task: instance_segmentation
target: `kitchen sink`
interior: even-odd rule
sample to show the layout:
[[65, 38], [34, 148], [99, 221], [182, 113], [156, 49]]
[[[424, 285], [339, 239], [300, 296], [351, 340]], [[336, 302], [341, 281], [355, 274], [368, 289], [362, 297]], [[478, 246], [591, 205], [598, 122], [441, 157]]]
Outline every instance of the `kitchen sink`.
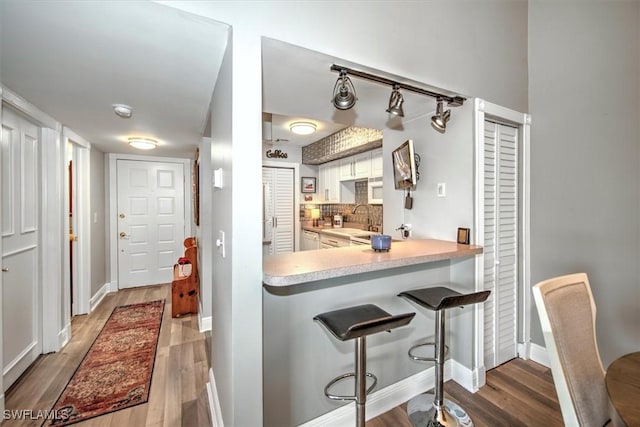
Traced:
[[323, 230], [325, 233], [348, 238], [352, 237], [367, 238], [374, 234], [380, 234], [378, 233], [372, 232], [360, 229], [350, 228], [339, 228], [335, 229], [327, 230], [328, 229]]

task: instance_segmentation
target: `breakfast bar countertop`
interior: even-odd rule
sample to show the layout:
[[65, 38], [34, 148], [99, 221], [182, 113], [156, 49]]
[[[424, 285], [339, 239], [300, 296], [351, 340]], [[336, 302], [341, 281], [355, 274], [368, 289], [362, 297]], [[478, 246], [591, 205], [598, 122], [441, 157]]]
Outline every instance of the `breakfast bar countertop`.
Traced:
[[296, 285], [303, 283], [357, 274], [456, 258], [469, 257], [483, 252], [480, 246], [458, 244], [457, 242], [431, 239], [417, 239], [397, 242], [393, 242], [389, 252], [376, 252], [368, 246], [351, 246], [338, 248], [303, 251], [263, 257], [263, 284], [267, 287], [284, 287]]

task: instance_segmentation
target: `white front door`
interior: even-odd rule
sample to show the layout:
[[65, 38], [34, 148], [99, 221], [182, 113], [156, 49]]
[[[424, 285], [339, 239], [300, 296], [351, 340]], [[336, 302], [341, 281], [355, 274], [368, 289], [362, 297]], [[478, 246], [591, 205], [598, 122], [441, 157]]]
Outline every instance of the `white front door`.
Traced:
[[180, 163], [157, 162], [129, 160], [117, 160], [118, 261], [118, 287], [123, 288], [168, 283], [172, 281], [174, 264], [183, 253], [183, 243], [185, 236], [184, 164]]
[[0, 155], [1, 160], [2, 212], [0, 217], [2, 234], [2, 257], [1, 262], [3, 279], [2, 298], [3, 351], [2, 360], [4, 392], [42, 352], [41, 325], [40, 317], [41, 309], [39, 270], [39, 206], [40, 194], [39, 173], [40, 169], [39, 154], [40, 128], [8, 108], [4, 108], [2, 122], [2, 149]]

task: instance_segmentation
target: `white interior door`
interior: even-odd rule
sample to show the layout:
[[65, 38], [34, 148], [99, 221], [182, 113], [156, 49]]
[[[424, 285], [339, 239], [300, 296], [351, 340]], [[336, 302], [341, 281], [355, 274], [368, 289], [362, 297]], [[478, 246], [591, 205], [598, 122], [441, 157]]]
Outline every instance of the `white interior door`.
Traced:
[[2, 295], [3, 355], [2, 359], [4, 391], [10, 386], [42, 352], [39, 263], [39, 202], [40, 198], [39, 171], [39, 150], [40, 128], [8, 108], [4, 108], [2, 122], [1, 181], [2, 189], [2, 212], [1, 216], [2, 242], [2, 258], [1, 262], [3, 279]]
[[519, 129], [485, 120], [484, 153], [484, 251], [484, 288], [492, 291], [484, 308], [485, 318], [484, 340], [485, 344], [485, 368], [490, 369], [517, 357], [518, 255], [518, 131]]
[[120, 288], [125, 288], [166, 283], [170, 283], [173, 276], [173, 265], [183, 253], [183, 243], [185, 236], [185, 227], [184, 164], [174, 163], [128, 160], [117, 160], [118, 250], [118, 282]]

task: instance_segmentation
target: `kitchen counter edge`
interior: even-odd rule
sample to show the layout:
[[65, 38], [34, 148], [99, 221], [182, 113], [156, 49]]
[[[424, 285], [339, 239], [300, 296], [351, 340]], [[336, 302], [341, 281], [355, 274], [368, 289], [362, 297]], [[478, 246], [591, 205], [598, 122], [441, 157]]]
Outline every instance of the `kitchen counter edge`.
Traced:
[[470, 257], [482, 253], [482, 247], [473, 245], [463, 245], [456, 242], [432, 239], [417, 239], [398, 242], [393, 242], [390, 252], [377, 252], [366, 246], [353, 246], [338, 248], [296, 252], [265, 257], [263, 261], [263, 283], [265, 287], [284, 287], [298, 285], [304, 283], [356, 274], [457, 258]]

